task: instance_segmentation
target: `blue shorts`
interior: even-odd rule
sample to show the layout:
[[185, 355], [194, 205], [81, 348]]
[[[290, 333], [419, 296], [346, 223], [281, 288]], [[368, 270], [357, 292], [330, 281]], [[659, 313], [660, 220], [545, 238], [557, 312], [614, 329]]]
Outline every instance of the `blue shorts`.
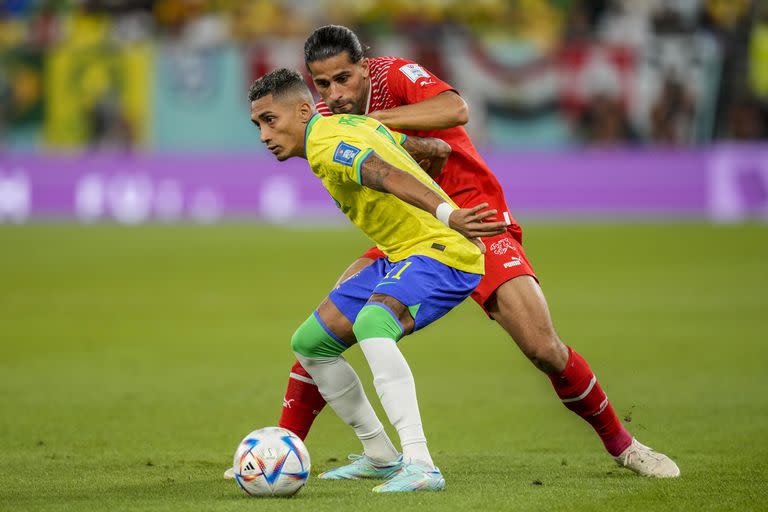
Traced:
[[481, 275], [461, 271], [428, 257], [415, 255], [393, 264], [386, 258], [377, 259], [370, 265], [345, 281], [329, 294], [329, 299], [351, 323], [355, 322], [358, 314], [374, 293], [391, 296], [408, 307], [415, 322], [414, 331], [421, 329], [443, 316], [472, 293], [482, 279]]

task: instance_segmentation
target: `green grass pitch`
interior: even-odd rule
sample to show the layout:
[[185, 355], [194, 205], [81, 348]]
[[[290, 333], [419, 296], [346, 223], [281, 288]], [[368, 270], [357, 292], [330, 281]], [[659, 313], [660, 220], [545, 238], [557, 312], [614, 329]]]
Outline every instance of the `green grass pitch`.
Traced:
[[[621, 417], [640, 440], [676, 458], [683, 476], [673, 481], [644, 480], [614, 466], [589, 427], [558, 403], [548, 383], [471, 301], [400, 345], [414, 370], [429, 445], [448, 482], [444, 493], [380, 496], [370, 493], [373, 482], [327, 482], [311, 477], [305, 489], [293, 499], [252, 499], [221, 476], [240, 438], [254, 428], [276, 424], [292, 356], [288, 344], [294, 328], [309, 314], [345, 267], [368, 244], [352, 229], [294, 229], [237, 224], [212, 227], [176, 226], [137, 227], [50, 225], [0, 228], [0, 510], [240, 511], [543, 510], [752, 510], [768, 508], [768, 333], [768, 228], [757, 226], [716, 227], [702, 224], [529, 225], [525, 247], [541, 278], [559, 333], [588, 359]], [[324, 411], [307, 441], [315, 475], [360, 449], [356, 438], [329, 410]], [[369, 370], [355, 347], [349, 353], [374, 402]]]

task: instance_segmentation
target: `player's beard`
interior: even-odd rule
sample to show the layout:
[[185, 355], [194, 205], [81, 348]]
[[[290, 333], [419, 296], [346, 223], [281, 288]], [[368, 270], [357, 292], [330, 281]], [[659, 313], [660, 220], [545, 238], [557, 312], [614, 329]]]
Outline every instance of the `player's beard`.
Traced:
[[355, 105], [351, 102], [347, 102], [340, 104], [335, 104], [331, 109], [334, 114], [349, 114], [354, 113]]
[[358, 100], [357, 102], [353, 100], [349, 100], [339, 105], [337, 104], [331, 107], [332, 112], [335, 114], [344, 114], [363, 115], [365, 111], [364, 107], [362, 104], [362, 100]]

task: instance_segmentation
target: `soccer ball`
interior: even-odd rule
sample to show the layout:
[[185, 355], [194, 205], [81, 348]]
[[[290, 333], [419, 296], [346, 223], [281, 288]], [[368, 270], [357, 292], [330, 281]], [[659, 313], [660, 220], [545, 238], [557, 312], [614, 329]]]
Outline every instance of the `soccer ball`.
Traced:
[[234, 455], [234, 474], [236, 482], [249, 496], [291, 496], [300, 490], [308, 479], [310, 468], [310, 458], [307, 450], [301, 439], [288, 430], [278, 427], [267, 427], [251, 432], [241, 441]]

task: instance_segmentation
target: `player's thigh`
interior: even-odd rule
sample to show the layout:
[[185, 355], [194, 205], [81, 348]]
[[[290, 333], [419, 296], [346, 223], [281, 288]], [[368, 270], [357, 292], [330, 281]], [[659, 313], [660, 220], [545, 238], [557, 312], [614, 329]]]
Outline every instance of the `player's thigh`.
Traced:
[[376, 286], [392, 267], [392, 264], [385, 258], [375, 260], [352, 275], [335, 287], [319, 306], [317, 310], [322, 321], [327, 322], [327, 327], [335, 334], [346, 342], [355, 343], [352, 327], [360, 311], [368, 301]]
[[363, 256], [357, 259], [346, 268], [339, 278], [333, 288], [338, 288], [342, 283], [351, 277], [355, 275], [371, 264], [375, 259]]
[[481, 306], [489, 317], [493, 318], [487, 307], [497, 290], [507, 282], [522, 276], [530, 276], [536, 279], [535, 273], [530, 262], [527, 257], [519, 240], [510, 231], [498, 236], [483, 239], [486, 246], [486, 252], [484, 257], [485, 273], [479, 284], [472, 294], [472, 299]]
[[512, 338], [524, 353], [543, 369], [560, 371], [565, 366], [568, 356], [567, 349], [556, 333], [545, 297], [539, 284], [532, 276], [523, 275], [502, 283], [492, 295], [486, 303], [486, 309], [493, 319], [497, 321]]
[[327, 296], [317, 308], [317, 315], [325, 328], [338, 338], [342, 340], [348, 345], [354, 344], [356, 340], [352, 328], [352, 323]]
[[440, 318], [470, 295], [480, 280], [481, 276], [461, 271], [424, 256], [412, 256], [402, 261], [397, 262], [376, 286], [369, 301], [382, 303], [392, 311], [394, 317], [404, 322], [402, 326], [405, 334], [425, 327]]
[[533, 277], [524, 275], [507, 281], [497, 288], [486, 303], [487, 308], [492, 317], [496, 321], [517, 338], [526, 339], [542, 336], [549, 336], [554, 333], [554, 329], [545, 297], [539, 285]]
[[403, 336], [412, 333], [414, 328], [414, 320], [407, 306], [394, 297], [385, 294], [375, 293], [371, 295], [367, 304], [377, 304], [385, 306], [391, 313], [393, 317], [398, 319], [400, 323], [403, 332]]

